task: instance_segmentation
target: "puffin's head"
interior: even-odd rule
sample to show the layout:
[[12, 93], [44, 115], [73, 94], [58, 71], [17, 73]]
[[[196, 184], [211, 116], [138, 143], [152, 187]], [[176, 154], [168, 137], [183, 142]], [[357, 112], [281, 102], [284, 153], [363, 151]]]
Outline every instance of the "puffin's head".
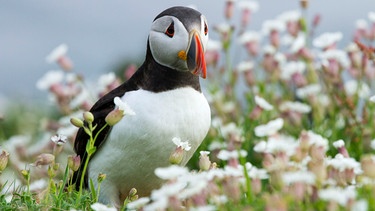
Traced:
[[204, 54], [208, 39], [208, 31], [207, 20], [200, 12], [188, 7], [172, 7], [162, 12], [154, 19], [149, 36], [149, 45], [153, 58], [160, 64], [178, 71], [191, 72], [204, 78], [206, 77], [206, 64]]

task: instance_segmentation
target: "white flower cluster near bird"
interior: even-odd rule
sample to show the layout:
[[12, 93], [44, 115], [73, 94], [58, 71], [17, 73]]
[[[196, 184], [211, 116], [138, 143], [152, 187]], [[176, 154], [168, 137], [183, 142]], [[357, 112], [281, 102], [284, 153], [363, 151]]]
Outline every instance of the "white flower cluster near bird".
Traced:
[[136, 114], [128, 104], [120, 99], [119, 97], [115, 97], [114, 99], [114, 103], [117, 107], [120, 110], [124, 112], [124, 115], [136, 115]]
[[277, 118], [277, 119], [269, 121], [267, 124], [257, 126], [254, 130], [255, 130], [255, 134], [260, 137], [268, 136], [273, 135], [276, 133], [283, 127], [284, 121], [282, 118]]

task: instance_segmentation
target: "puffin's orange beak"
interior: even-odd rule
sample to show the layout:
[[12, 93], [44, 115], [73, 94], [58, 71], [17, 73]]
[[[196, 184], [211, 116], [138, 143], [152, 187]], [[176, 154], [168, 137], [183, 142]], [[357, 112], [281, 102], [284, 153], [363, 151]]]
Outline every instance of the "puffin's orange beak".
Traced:
[[201, 40], [197, 32], [193, 32], [190, 39], [191, 39], [190, 46], [187, 55], [187, 64], [190, 71], [194, 74], [199, 76], [205, 79], [207, 74], [205, 57], [203, 47]]

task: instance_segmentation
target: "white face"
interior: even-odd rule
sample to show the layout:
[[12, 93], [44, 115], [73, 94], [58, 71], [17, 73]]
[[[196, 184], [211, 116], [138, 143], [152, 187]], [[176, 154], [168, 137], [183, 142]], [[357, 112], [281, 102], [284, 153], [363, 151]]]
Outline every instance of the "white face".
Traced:
[[208, 37], [207, 22], [205, 17], [201, 14], [200, 23], [192, 23], [189, 27], [189, 32], [180, 20], [173, 16], [164, 16], [157, 19], [153, 22], [149, 36], [149, 43], [151, 52], [155, 60], [160, 64], [179, 71], [189, 71], [187, 64], [186, 58], [187, 57], [183, 58], [183, 53], [187, 54], [189, 49], [193, 33], [195, 32], [199, 35], [202, 45], [203, 50], [205, 50], [207, 45]]

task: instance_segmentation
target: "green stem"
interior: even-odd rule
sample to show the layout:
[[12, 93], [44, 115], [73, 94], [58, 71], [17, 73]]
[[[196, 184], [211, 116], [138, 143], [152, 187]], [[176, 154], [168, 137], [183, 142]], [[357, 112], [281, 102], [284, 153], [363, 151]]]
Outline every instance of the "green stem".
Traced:
[[87, 148], [86, 149], [87, 157], [85, 161], [80, 180], [80, 186], [77, 200], [81, 198], [82, 194], [84, 180], [88, 165], [90, 159], [96, 150], [92, 150], [96, 148], [95, 147], [94, 145], [96, 140], [98, 136], [108, 124], [105, 124], [96, 134], [94, 138], [92, 136], [93, 128], [91, 122], [89, 125], [89, 129], [91, 132], [92, 133], [88, 134], [90, 138], [89, 142], [86, 144], [90, 146]]
[[249, 203], [251, 203], [253, 201], [252, 194], [250, 177], [249, 177], [247, 168], [246, 167], [246, 158], [242, 157], [239, 152], [239, 155], [241, 164], [243, 167], [244, 175], [246, 183], [246, 196]]
[[105, 128], [109, 125], [106, 123], [96, 134], [94, 138], [94, 142], [96, 140], [98, 136], [103, 130]]
[[[80, 186], [78, 195], [77, 200], [77, 201], [81, 198], [82, 194], [83, 186], [85, 175], [87, 168], [91, 155], [92, 155], [91, 150], [87, 150], [87, 148], [86, 147], [87, 157], [84, 164], [84, 168], [83, 168], [80, 180]], [[89, 148], [91, 149], [91, 148], [94, 144], [91, 143], [95, 141], [92, 137], [92, 134], [88, 134], [90, 138], [89, 142], [86, 144], [90, 146]], [[89, 126], [89, 127], [91, 131], [92, 127], [90, 127], [91, 123]]]

